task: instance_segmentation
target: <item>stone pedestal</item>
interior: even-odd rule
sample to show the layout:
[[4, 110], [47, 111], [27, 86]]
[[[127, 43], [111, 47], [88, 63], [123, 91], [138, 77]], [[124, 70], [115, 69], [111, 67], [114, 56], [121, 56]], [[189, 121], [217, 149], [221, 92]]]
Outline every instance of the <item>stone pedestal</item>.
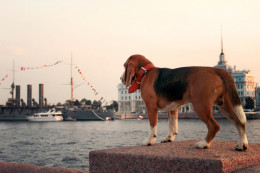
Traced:
[[150, 172], [148, 173], [157, 172], [197, 172], [201, 173], [206, 172], [237, 172], [241, 171], [243, 172], [247, 170], [258, 172], [260, 169], [260, 144], [249, 144], [249, 148], [245, 151], [236, 151], [234, 148], [236, 142], [220, 141], [213, 141], [210, 149], [195, 149], [194, 144], [200, 140], [191, 140], [187, 141], [178, 141], [169, 143], [157, 144], [150, 146], [135, 146], [101, 150], [90, 152], [89, 157], [90, 172], [109, 172], [113, 173], [118, 172]]

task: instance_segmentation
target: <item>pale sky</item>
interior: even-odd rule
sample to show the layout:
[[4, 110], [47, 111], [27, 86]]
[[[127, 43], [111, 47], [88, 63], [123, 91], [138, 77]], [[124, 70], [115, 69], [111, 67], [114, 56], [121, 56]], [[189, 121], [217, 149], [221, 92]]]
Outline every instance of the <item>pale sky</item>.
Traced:
[[[73, 58], [73, 64], [77, 65], [88, 81], [99, 94], [95, 95], [89, 85], [85, 84], [75, 89], [74, 97], [79, 100], [83, 98], [94, 100], [98, 100], [103, 96], [107, 101], [118, 100], [117, 86], [120, 82], [120, 77], [124, 70], [123, 64], [131, 54], [142, 54], [152, 61], [155, 66], [174, 68], [185, 66], [213, 66], [218, 63], [220, 51], [220, 28], [222, 24], [223, 30], [224, 52], [229, 65], [236, 66], [238, 70], [250, 69], [255, 76], [255, 81], [260, 83], [260, 68], [259, 64], [260, 52], [260, 0], [156, 0], [43, 0], [0, 0], [0, 81], [6, 74], [10, 75], [0, 84], [0, 104], [5, 104], [7, 98], [11, 96], [8, 89], [12, 82], [12, 64], [14, 59], [16, 68], [15, 79], [15, 84], [21, 86], [21, 97], [26, 101], [27, 89], [27, 84], [33, 84], [33, 97], [38, 101], [39, 83], [44, 83], [44, 95], [50, 103], [64, 102], [70, 98], [70, 85], [63, 85], [70, 83], [70, 58], [72, 52]], [[59, 60], [65, 61], [53, 67], [23, 71], [19, 71], [18, 67], [37, 67], [52, 64]], [[73, 70], [75, 86], [84, 82], [74, 67]]]

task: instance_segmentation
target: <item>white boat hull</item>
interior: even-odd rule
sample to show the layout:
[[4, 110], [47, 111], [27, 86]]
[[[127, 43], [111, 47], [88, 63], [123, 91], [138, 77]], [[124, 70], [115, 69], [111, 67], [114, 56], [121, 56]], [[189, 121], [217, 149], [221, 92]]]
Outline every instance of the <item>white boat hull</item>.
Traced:
[[61, 116], [56, 116], [52, 118], [51, 117], [41, 118], [43, 117], [37, 118], [39, 117], [27, 117], [27, 120], [30, 121], [39, 121], [37, 122], [42, 121], [46, 122], [55, 121], [63, 121], [63, 117]]

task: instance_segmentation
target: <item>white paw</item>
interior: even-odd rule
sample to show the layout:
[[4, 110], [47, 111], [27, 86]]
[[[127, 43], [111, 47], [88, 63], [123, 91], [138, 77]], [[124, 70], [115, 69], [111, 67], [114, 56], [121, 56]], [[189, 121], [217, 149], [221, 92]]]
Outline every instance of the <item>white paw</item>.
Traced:
[[239, 142], [235, 145], [235, 150], [242, 151], [246, 150], [248, 147], [248, 141], [246, 135], [244, 137], [240, 138]]
[[175, 135], [168, 135], [166, 138], [161, 141], [161, 143], [171, 142], [174, 141]]
[[152, 138], [149, 137], [148, 139], [144, 141], [144, 145], [145, 145], [149, 146], [154, 144], [156, 141], [156, 137], [152, 137]]
[[235, 146], [235, 150], [242, 151], [246, 150], [248, 147], [248, 143], [237, 143]]
[[202, 141], [201, 141], [195, 144], [195, 147], [201, 149], [205, 149], [210, 147], [210, 143], [208, 143], [204, 140]]

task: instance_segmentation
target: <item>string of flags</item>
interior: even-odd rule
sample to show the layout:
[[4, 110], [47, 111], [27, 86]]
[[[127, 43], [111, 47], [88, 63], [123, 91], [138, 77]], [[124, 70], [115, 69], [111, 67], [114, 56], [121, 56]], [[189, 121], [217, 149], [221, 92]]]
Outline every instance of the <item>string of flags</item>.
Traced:
[[30, 70], [36, 69], [40, 69], [48, 67], [52, 67], [63, 62], [64, 61], [60, 60], [54, 63], [49, 65], [45, 65], [34, 67], [23, 67], [23, 66], [19, 68], [21, 71]]
[[[45, 68], [52, 67], [59, 64], [63, 62], [63, 60], [59, 60], [52, 64], [39, 66], [35, 67], [25, 67], [23, 66], [19, 67], [20, 71], [32, 70], [36, 69], [40, 69]], [[82, 79], [82, 80], [86, 82], [88, 86], [90, 86], [91, 89], [96, 96], [99, 94], [95, 88], [90, 82], [86, 80], [86, 78], [83, 74], [81, 70], [76, 65], [76, 69], [78, 73]], [[107, 102], [109, 101], [105, 101], [107, 100], [103, 98], [105, 97], [100, 97], [99, 101], [103, 104], [108, 105], [110, 103], [111, 105], [113, 101]], [[0, 82], [0, 85], [2, 85], [2, 84], [8, 76], [8, 74], [6, 74], [2, 79]]]
[[[64, 61], [60, 60], [52, 64], [48, 65], [44, 65], [36, 67], [22, 67], [24, 66], [18, 68], [22, 71], [28, 70], [39, 69], [40, 69], [48, 67], [52, 67], [63, 62]], [[0, 82], [0, 84], [1, 86], [4, 81], [8, 76], [8, 74], [6, 74], [2, 79]]]
[[[82, 80], [86, 82], [88, 86], [90, 86], [91, 89], [95, 95], [98, 95], [99, 94], [95, 88], [91, 83], [86, 80], [86, 78], [83, 74], [81, 70], [80, 70], [78, 66], [74, 67], [76, 68], [76, 70], [82, 79]], [[104, 97], [101, 97], [99, 100], [101, 103], [107, 105], [108, 103]]]
[[2, 79], [0, 82], [0, 85], [2, 85], [2, 84], [8, 76], [8, 74], [6, 74]]

